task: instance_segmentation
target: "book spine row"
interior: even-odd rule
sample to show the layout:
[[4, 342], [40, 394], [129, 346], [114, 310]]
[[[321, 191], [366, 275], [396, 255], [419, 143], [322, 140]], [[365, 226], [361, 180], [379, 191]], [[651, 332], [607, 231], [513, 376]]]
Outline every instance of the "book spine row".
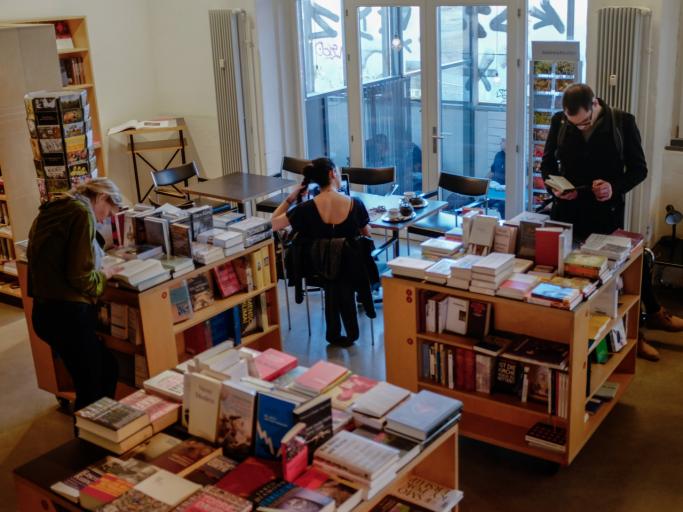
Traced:
[[457, 347], [451, 347], [442, 343], [421, 342], [420, 348], [421, 364], [420, 364], [422, 380], [452, 389], [461, 389], [467, 391], [476, 391], [475, 351]]
[[0, 258], [3, 262], [15, 259], [14, 252], [11, 240], [6, 238], [0, 238]]
[[63, 86], [75, 85], [79, 85], [87, 83], [86, 75], [82, 57], [77, 56], [75, 57], [64, 58], [60, 59], [60, 67], [62, 83]]

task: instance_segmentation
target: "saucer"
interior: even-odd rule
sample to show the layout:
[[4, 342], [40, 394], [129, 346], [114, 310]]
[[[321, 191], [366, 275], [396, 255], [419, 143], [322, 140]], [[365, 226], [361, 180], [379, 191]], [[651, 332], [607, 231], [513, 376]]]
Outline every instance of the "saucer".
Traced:
[[416, 204], [411, 202], [411, 206], [415, 209], [421, 209], [426, 207], [429, 203], [429, 201], [423, 198], [421, 202]]
[[390, 218], [387, 213], [380, 219], [384, 222], [393, 223], [399, 223], [407, 221], [414, 218], [416, 214], [417, 213], [413, 212], [408, 216], [399, 216], [395, 218]]

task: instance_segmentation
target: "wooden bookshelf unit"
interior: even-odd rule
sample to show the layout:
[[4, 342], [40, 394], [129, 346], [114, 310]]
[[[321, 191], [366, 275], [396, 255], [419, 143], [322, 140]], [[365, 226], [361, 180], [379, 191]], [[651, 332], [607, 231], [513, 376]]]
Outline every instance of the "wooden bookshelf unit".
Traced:
[[68, 26], [74, 48], [57, 49], [57, 69], [60, 69], [60, 61], [77, 57], [82, 59], [82, 65], [83, 83], [61, 86], [66, 90], [74, 90], [83, 89], [87, 90], [93, 134], [93, 146], [97, 160], [98, 176], [102, 177], [106, 176], [104, 152], [102, 145], [102, 134], [97, 103], [95, 81], [88, 34], [86, 16], [67, 16], [56, 18], [57, 17], [34, 18], [22, 20], [14, 20], [5, 23], [22, 24], [40, 24], [53, 25], [59, 22], [64, 22]]
[[[465, 436], [568, 466], [619, 400], [634, 378], [639, 319], [642, 263], [642, 245], [632, 251], [630, 257], [610, 279], [623, 279], [623, 289], [619, 299], [618, 315], [602, 328], [606, 334], [623, 318], [629, 343], [618, 352], [612, 353], [605, 364], [592, 363], [590, 355], [597, 344], [588, 345], [592, 336], [589, 326], [591, 303], [600, 294], [604, 286], [571, 311], [547, 307], [495, 296], [485, 295], [400, 277], [383, 276], [385, 319], [385, 349], [387, 381], [413, 391], [427, 389], [459, 399], [464, 403], [460, 432]], [[420, 377], [420, 344], [437, 342], [449, 347], [471, 349], [478, 340], [456, 335], [426, 333], [423, 328], [425, 295], [437, 293], [490, 303], [492, 308], [491, 331], [517, 333], [569, 345], [568, 392], [568, 419], [548, 414], [545, 404], [530, 402], [523, 403], [513, 395], [479, 393], [441, 385]], [[540, 421], [567, 428], [567, 450], [563, 453], [530, 446], [525, 441], [525, 435], [529, 428]], [[620, 384], [616, 397], [605, 404], [593, 415], [586, 413], [586, 404], [606, 381]]]
[[[268, 249], [270, 261], [275, 262], [275, 249], [271, 239], [208, 265], [200, 266], [188, 274], [162, 283], [142, 292], [109, 285], [101, 298], [102, 301], [128, 305], [139, 310], [143, 341], [140, 346], [103, 333], [99, 335], [110, 349], [130, 357], [145, 356], [148, 373], [150, 377], [175, 366], [191, 357], [185, 350], [184, 332], [188, 329], [249, 300], [265, 294], [268, 307], [268, 325], [259, 332], [252, 333], [241, 338], [240, 345], [262, 350], [269, 348], [281, 349], [281, 337], [275, 265], [270, 265], [270, 284], [253, 291], [234, 294], [226, 298], [215, 298], [215, 302], [208, 307], [195, 312], [191, 318], [179, 323], [173, 323], [170, 299], [170, 289], [187, 279], [200, 274], [209, 274], [209, 280], [213, 268], [234, 259], [250, 255], [264, 247]], [[74, 397], [70, 380], [62, 364], [54, 358], [50, 347], [34, 333], [32, 326], [31, 316], [33, 300], [27, 295], [27, 263], [19, 261], [18, 266], [22, 296], [38, 385], [42, 389], [54, 394], [60, 399], [70, 400]], [[122, 389], [132, 389], [128, 386]]]

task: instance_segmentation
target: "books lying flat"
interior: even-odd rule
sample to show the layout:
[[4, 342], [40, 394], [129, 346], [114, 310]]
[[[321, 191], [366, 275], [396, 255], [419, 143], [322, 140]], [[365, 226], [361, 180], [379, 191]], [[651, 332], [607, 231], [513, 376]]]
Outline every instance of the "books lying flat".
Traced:
[[524, 298], [538, 283], [540, 279], [538, 276], [523, 274], [514, 273], [506, 280], [505, 280], [497, 290], [496, 295], [518, 300], [524, 300]]
[[293, 356], [271, 348], [258, 355], [254, 360], [259, 378], [267, 381], [271, 381], [289, 371], [297, 367], [297, 358]]
[[547, 281], [551, 284], [553, 284], [567, 288], [574, 288], [580, 291], [585, 299], [589, 296], [597, 289], [598, 281], [592, 281], [586, 278], [574, 277], [562, 277], [556, 276]]
[[103, 398], [76, 413], [76, 426], [81, 430], [86, 430], [98, 436], [117, 443], [127, 438], [149, 424], [149, 418], [145, 413], [125, 404], [117, 402], [108, 398]]
[[377, 385], [377, 381], [370, 378], [354, 374], [346, 379], [326, 393], [332, 400], [332, 407], [339, 410], [348, 410], [355, 402], [358, 398]]
[[574, 288], [569, 288], [545, 282], [539, 284], [531, 290], [530, 296], [525, 299], [531, 303], [567, 309], [572, 309], [582, 301], [582, 295], [580, 291]]
[[460, 249], [462, 245], [461, 243], [443, 238], [429, 238], [420, 244], [422, 255], [426, 257], [430, 256], [435, 257], [447, 257], [453, 255]]
[[439, 484], [415, 475], [407, 475], [398, 485], [393, 492], [400, 498], [423, 507], [434, 512], [449, 512], [460, 502], [463, 497], [462, 491], [445, 487]]
[[445, 284], [451, 276], [451, 267], [458, 262], [455, 260], [447, 258], [442, 258], [427, 269], [425, 273], [425, 277], [427, 281], [439, 284]]
[[530, 445], [562, 453], [566, 452], [566, 428], [550, 425], [542, 422], [538, 422], [529, 429], [525, 435], [525, 439]]
[[423, 441], [432, 435], [447, 420], [461, 411], [463, 405], [461, 401], [426, 390], [422, 390], [387, 414], [387, 429], [418, 441]]
[[472, 272], [475, 272], [495, 276], [511, 270], [515, 258], [514, 254], [500, 253], [493, 252], [472, 265]]
[[474, 351], [494, 357], [499, 355], [504, 352], [507, 347], [512, 343], [511, 339], [503, 336], [493, 335], [488, 335], [473, 346]]
[[125, 260], [145, 260], [163, 255], [163, 249], [161, 245], [140, 244], [142, 245], [136, 245], [123, 247], [113, 252], [113, 256], [121, 258]]
[[386, 382], [381, 382], [374, 387], [359, 398], [352, 407], [352, 411], [372, 417], [379, 418], [384, 416], [392, 409], [408, 397], [411, 393], [407, 390], [393, 385]]
[[424, 508], [409, 501], [391, 495], [387, 495], [369, 512], [429, 512], [429, 509]]
[[101, 472], [88, 468], [81, 471], [62, 481], [57, 482], [50, 486], [51, 490], [56, 493], [75, 503], [79, 503], [80, 490], [97, 481], [101, 478], [102, 474]]
[[145, 390], [139, 390], [121, 399], [120, 403], [131, 406], [147, 415], [155, 433], [160, 431], [177, 422], [179, 415], [180, 404], [176, 402], [167, 400], [157, 396], [147, 394]]
[[383, 445], [348, 431], [342, 431], [318, 448], [315, 454], [315, 459], [336, 467], [369, 482], [393, 467], [395, 474], [395, 467], [398, 461], [400, 453], [397, 449]]
[[175, 507], [199, 490], [201, 486], [167, 471], [161, 469], [135, 486], [134, 489], [163, 503], [171, 507]]
[[204, 486], [213, 484], [220, 480], [237, 466], [237, 462], [218, 453], [193, 471], [187, 474], [185, 478], [193, 482]]
[[228, 225], [241, 221], [245, 219], [245, 213], [229, 211], [213, 215], [213, 223], [215, 227], [221, 228], [225, 229]]
[[562, 343], [532, 338], [524, 338], [513, 344], [504, 352], [503, 356], [507, 358], [531, 364], [539, 365], [561, 370], [566, 369], [568, 365], [569, 349], [569, 345]]
[[252, 509], [252, 505], [249, 501], [222, 490], [214, 486], [208, 485], [193, 495], [173, 510], [176, 512], [197, 512], [204, 511], [227, 512], [248, 512]]
[[224, 257], [224, 253], [223, 248], [208, 244], [197, 242], [192, 242], [191, 247], [192, 256], [195, 261], [204, 265], [207, 265], [220, 260]]
[[314, 467], [311, 467], [294, 481], [297, 486], [313, 490], [330, 497], [335, 501], [336, 512], [349, 512], [362, 501], [362, 493], [359, 489], [333, 479], [326, 473]]
[[333, 512], [335, 509], [335, 500], [328, 496], [309, 489], [294, 486], [282, 495], [266, 505], [259, 506], [257, 510], [263, 512], [289, 511], [299, 503], [306, 503], [306, 508], [307, 512]]
[[513, 259], [513, 273], [524, 273], [528, 271], [534, 264], [533, 260], [518, 258]]
[[97, 435], [85, 429], [80, 429], [78, 434], [79, 438], [106, 449], [107, 450], [118, 455], [123, 454], [153, 436], [154, 432], [151, 424], [147, 426], [129, 436], [119, 442], [115, 442], [103, 437]]
[[352, 431], [356, 434], [384, 445], [397, 449], [399, 452], [399, 459], [397, 467], [399, 469], [406, 465], [420, 453], [421, 445], [416, 441], [380, 430], [377, 430], [365, 427], [358, 427]]
[[189, 438], [174, 446], [156, 458], [150, 461], [154, 466], [163, 469], [179, 476], [186, 476], [202, 466], [210, 460], [222, 453], [222, 449], [214, 446], [200, 439], [194, 438]]
[[249, 217], [244, 220], [232, 223], [227, 226], [228, 230], [238, 232], [242, 234], [246, 247], [247, 243], [247, 239], [251, 236], [271, 230], [272, 226], [270, 221], [266, 219], [258, 217]]
[[145, 381], [143, 385], [144, 389], [150, 392], [177, 402], [182, 402], [183, 396], [184, 374], [170, 370], [166, 370]]
[[[466, 255], [456, 261], [456, 263], [451, 266], [451, 279], [469, 280], [471, 277], [471, 272], [472, 266], [482, 260], [484, 256], [472, 255]], [[449, 287], [451, 285], [449, 279]]]
[[394, 275], [421, 279], [425, 279], [426, 271], [433, 263], [433, 261], [401, 256], [388, 261], [388, 265]]
[[165, 269], [160, 261], [155, 259], [148, 259], [146, 260], [131, 260], [124, 263], [117, 267], [115, 272], [113, 278], [121, 281], [132, 287], [136, 287], [140, 286], [144, 283], [159, 276], [163, 276], [167, 279], [170, 277], [169, 272]]
[[291, 386], [292, 390], [302, 393], [308, 396], [316, 396], [332, 388], [349, 375], [349, 370], [342, 366], [326, 361], [319, 361], [307, 371], [295, 379], [293, 385]]
[[611, 260], [622, 261], [626, 259], [630, 253], [631, 247], [631, 239], [627, 237], [599, 234], [591, 234], [581, 247], [581, 252], [588, 254], [606, 256]]
[[574, 251], [567, 256], [564, 263], [565, 273], [582, 277], [597, 279], [603, 272], [607, 270], [607, 257], [600, 255], [595, 255], [587, 254], [582, 252]]

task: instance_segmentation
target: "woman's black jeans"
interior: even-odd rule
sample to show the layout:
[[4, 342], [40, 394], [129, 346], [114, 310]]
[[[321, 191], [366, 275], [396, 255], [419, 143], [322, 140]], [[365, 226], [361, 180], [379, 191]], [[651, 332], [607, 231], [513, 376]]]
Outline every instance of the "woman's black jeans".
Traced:
[[54, 352], [60, 357], [73, 380], [76, 395], [75, 410], [79, 410], [105, 396], [114, 398], [118, 375], [117, 360], [96, 334], [97, 309], [95, 305], [77, 302], [57, 301], [44, 301], [36, 298], [33, 306], [32, 321], [34, 330], [38, 336], [50, 345]]

